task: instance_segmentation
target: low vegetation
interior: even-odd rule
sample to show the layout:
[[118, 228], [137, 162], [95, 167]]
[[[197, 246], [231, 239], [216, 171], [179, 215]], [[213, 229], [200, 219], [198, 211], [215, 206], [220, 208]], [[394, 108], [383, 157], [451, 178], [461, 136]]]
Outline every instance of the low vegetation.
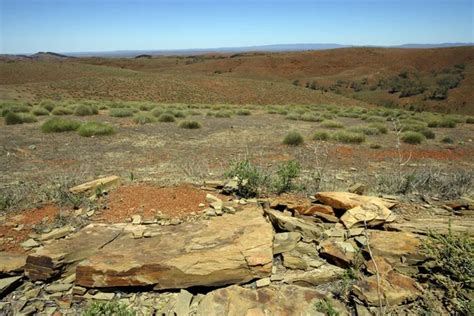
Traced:
[[298, 146], [303, 144], [304, 143], [304, 139], [302, 135], [298, 132], [294, 131], [291, 131], [285, 136], [283, 140], [283, 144], [291, 146]]
[[41, 130], [46, 133], [59, 132], [73, 131], [78, 129], [81, 125], [82, 124], [78, 121], [70, 119], [59, 118], [55, 117], [57, 118], [52, 118], [43, 123], [41, 127]]
[[159, 122], [164, 122], [166, 123], [175, 122], [175, 117], [173, 115], [166, 113], [164, 113], [160, 115], [158, 119]]
[[130, 309], [124, 304], [117, 301], [112, 301], [104, 302], [101, 301], [97, 302], [93, 302], [82, 314], [82, 316], [133, 316], [137, 315], [136, 312]]
[[195, 121], [187, 120], [185, 120], [179, 123], [179, 127], [187, 129], [197, 129], [201, 128], [201, 124], [199, 122]]
[[130, 108], [113, 108], [109, 110], [109, 116], [114, 117], [129, 117], [133, 116], [134, 112], [134, 110]]
[[158, 120], [152, 114], [144, 112], [139, 112], [141, 113], [136, 113], [133, 117], [133, 121], [138, 124], [142, 124], [141, 125], [155, 122]]
[[404, 143], [411, 144], [420, 144], [425, 140], [425, 136], [421, 133], [412, 131], [407, 131], [401, 134], [401, 139]]
[[78, 130], [78, 134], [81, 136], [88, 137], [113, 134], [115, 131], [113, 127], [107, 124], [98, 122], [88, 122], [81, 125]]
[[331, 137], [333, 139], [339, 142], [344, 143], [351, 144], [349, 143], [355, 144], [359, 144], [365, 142], [366, 138], [364, 134], [356, 132], [344, 131], [339, 131], [334, 133]]

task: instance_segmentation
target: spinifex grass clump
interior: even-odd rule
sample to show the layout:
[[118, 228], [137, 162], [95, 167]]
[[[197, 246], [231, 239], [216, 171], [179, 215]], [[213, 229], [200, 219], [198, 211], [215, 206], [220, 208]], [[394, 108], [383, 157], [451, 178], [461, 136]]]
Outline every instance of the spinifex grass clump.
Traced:
[[201, 124], [199, 122], [195, 121], [186, 120], [181, 122], [180, 121], [179, 127], [187, 129], [197, 129], [201, 128]]
[[129, 117], [133, 115], [135, 111], [133, 109], [129, 108], [111, 108], [109, 111], [109, 116], [114, 117]]
[[76, 107], [74, 113], [77, 116], [87, 116], [94, 115], [98, 114], [98, 109], [94, 106], [82, 104]]
[[402, 133], [401, 138], [402, 141], [409, 144], [418, 144], [422, 143], [425, 139], [425, 136], [418, 132], [409, 131]]
[[23, 122], [21, 116], [17, 113], [11, 112], [9, 112], [4, 116], [5, 120], [5, 124], [7, 125], [11, 125], [22, 124]]
[[48, 110], [42, 107], [34, 107], [31, 112], [35, 115], [38, 116], [46, 116], [50, 114]]
[[87, 122], [79, 127], [78, 132], [80, 136], [89, 137], [94, 136], [105, 135], [109, 135], [114, 133], [114, 128], [108, 124], [96, 122]]
[[313, 140], [320, 140], [325, 141], [329, 139], [329, 134], [325, 131], [316, 131], [313, 135]]
[[143, 113], [138, 113], [134, 115], [133, 120], [135, 123], [140, 124], [144, 124], [156, 122], [156, 118], [151, 114], [142, 112]]
[[158, 119], [159, 122], [164, 122], [168, 123], [171, 122], [175, 122], [175, 117], [173, 115], [166, 113], [162, 114], [161, 114]]
[[59, 118], [52, 118], [47, 121], [41, 126], [41, 130], [46, 133], [59, 132], [73, 131], [78, 129], [80, 127], [81, 123], [78, 121], [73, 120], [69, 119]]
[[332, 139], [342, 143], [350, 143], [359, 144], [365, 142], [366, 136], [363, 134], [355, 132], [340, 131], [338, 132], [337, 132], [332, 135]]
[[331, 120], [326, 120], [321, 123], [321, 125], [322, 127], [334, 129], [339, 128], [344, 128], [344, 125], [341, 123], [337, 121]]
[[73, 111], [71, 109], [61, 106], [53, 109], [51, 113], [54, 115], [69, 115], [73, 114]]
[[294, 131], [290, 131], [285, 137], [283, 141], [284, 144], [287, 145], [292, 146], [296, 146], [300, 145], [304, 143], [304, 139], [302, 135], [298, 132]]

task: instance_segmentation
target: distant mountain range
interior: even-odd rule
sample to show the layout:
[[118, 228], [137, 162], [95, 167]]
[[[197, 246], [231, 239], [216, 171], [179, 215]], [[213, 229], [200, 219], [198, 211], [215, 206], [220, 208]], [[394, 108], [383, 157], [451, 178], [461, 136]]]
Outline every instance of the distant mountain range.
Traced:
[[287, 44], [265, 45], [258, 46], [236, 47], [207, 48], [185, 49], [155, 50], [122, 50], [112, 51], [90, 52], [67, 52], [59, 54], [50, 52], [41, 52], [31, 55], [0, 55], [0, 57], [15, 57], [18, 59], [41, 59], [39, 60], [72, 57], [101, 57], [124, 58], [136, 57], [142, 55], [159, 56], [182, 55], [180, 56], [191, 55], [207, 54], [214, 53], [234, 53], [257, 52], [284, 52], [333, 49], [352, 47], [373, 47], [396, 48], [406, 48], [404, 49], [416, 48], [420, 49], [427, 48], [439, 48], [450, 47], [473, 46], [474, 43], [451, 43], [429, 44], [406, 44], [394, 46], [360, 45], [350, 45], [331, 43], [304, 43], [300, 44]]

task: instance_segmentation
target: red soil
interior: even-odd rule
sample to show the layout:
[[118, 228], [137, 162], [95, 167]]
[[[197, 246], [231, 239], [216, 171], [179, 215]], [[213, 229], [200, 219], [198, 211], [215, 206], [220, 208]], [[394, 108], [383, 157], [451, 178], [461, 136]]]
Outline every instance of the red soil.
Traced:
[[122, 186], [111, 192], [109, 199], [109, 208], [97, 215], [97, 220], [112, 223], [123, 222], [132, 215], [139, 214], [145, 219], [152, 219], [157, 215], [159, 211], [164, 215], [170, 217], [182, 218], [187, 216], [194, 212], [197, 213], [204, 208], [199, 207], [199, 203], [207, 204], [205, 199], [207, 192], [188, 184], [183, 184], [172, 187], [159, 187], [143, 184], [138, 185]]

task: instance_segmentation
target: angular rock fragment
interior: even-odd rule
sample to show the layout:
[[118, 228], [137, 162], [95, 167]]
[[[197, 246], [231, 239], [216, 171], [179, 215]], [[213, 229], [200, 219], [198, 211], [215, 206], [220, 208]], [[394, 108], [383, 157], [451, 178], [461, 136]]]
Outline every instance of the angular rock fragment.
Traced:
[[64, 239], [56, 240], [39, 249], [27, 257], [25, 269], [25, 274], [32, 280], [46, 280], [59, 274], [66, 268], [79, 262], [90, 256], [96, 252], [102, 247], [116, 238], [122, 231], [121, 227], [96, 224], [91, 224], [77, 233], [73, 234], [70, 239]]
[[27, 255], [23, 254], [17, 254], [4, 252], [0, 252], [0, 274], [13, 274], [13, 273], [22, 271], [26, 263], [26, 259]]
[[266, 209], [265, 212], [268, 216], [271, 222], [276, 226], [281, 229], [285, 231], [292, 232], [299, 232], [305, 238], [311, 240], [318, 240], [322, 236], [323, 230], [322, 226], [302, 219], [283, 214], [282, 212], [270, 209]]
[[348, 210], [344, 213], [340, 219], [341, 221], [347, 229], [357, 226], [364, 226], [364, 221], [368, 227], [373, 227], [382, 224], [386, 222], [392, 222], [394, 218], [391, 211], [382, 203], [380, 201], [374, 200], [363, 204]]
[[345, 270], [339, 267], [326, 263], [315, 269], [308, 271], [287, 271], [283, 276], [283, 282], [302, 286], [309, 286], [307, 287], [315, 286], [331, 282], [339, 279], [344, 275]]
[[46, 241], [54, 239], [58, 239], [64, 237], [72, 232], [74, 229], [72, 226], [68, 225], [64, 226], [56, 229], [53, 229], [51, 232], [40, 235], [39, 240], [44, 241]]
[[402, 264], [404, 261], [407, 264], [415, 264], [424, 259], [419, 250], [420, 250], [421, 241], [418, 236], [410, 233], [400, 232], [392, 232], [386, 231], [370, 230], [368, 233], [370, 246], [374, 257], [383, 257], [395, 267]]
[[76, 270], [76, 284], [87, 287], [144, 286], [153, 285], [155, 289], [187, 288], [194, 286], [220, 286], [230, 284], [248, 282], [254, 279], [266, 277], [271, 274], [273, 256], [272, 247], [273, 231], [271, 225], [265, 220], [261, 208], [249, 207], [233, 215], [224, 215], [207, 221], [183, 223], [175, 226], [158, 226], [152, 237], [141, 239], [134, 239], [124, 235], [118, 238], [85, 261], [79, 264]]
[[15, 286], [16, 283], [21, 280], [22, 276], [14, 276], [12, 277], [4, 278], [0, 279], [0, 297], [3, 296], [4, 293], [12, 287]]
[[348, 268], [351, 264], [355, 258], [356, 250], [352, 244], [348, 242], [330, 240], [326, 240], [320, 244], [321, 248], [320, 253], [321, 257], [325, 258], [329, 262], [343, 268]]
[[358, 195], [353, 193], [343, 192], [318, 192], [315, 196], [319, 201], [334, 208], [348, 210], [356, 207], [371, 201], [376, 201], [381, 203], [388, 208], [392, 208], [396, 203], [387, 200], [375, 197]]
[[301, 240], [301, 234], [297, 232], [286, 232], [282, 233], [278, 233], [274, 235], [273, 251], [274, 255], [285, 252], [289, 251], [295, 248], [296, 244]]
[[92, 191], [100, 187], [107, 188], [109, 188], [120, 185], [120, 177], [113, 175], [111, 176], [110, 176], [94, 180], [74, 187], [69, 190], [72, 193], [76, 193], [74, 194], [90, 191]]

